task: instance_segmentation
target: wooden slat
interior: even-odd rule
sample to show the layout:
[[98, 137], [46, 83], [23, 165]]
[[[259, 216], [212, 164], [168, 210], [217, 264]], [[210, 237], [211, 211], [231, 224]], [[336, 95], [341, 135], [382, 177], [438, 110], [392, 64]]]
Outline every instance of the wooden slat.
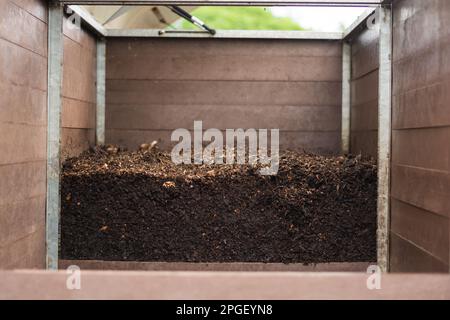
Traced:
[[392, 202], [391, 229], [395, 233], [403, 238], [408, 240], [415, 245], [448, 265], [449, 263], [449, 252], [448, 248], [449, 238], [449, 219], [405, 203], [394, 199]]
[[43, 268], [45, 257], [44, 225], [45, 221], [46, 158], [47, 92], [47, 4], [40, 0], [14, 0], [0, 2], [0, 134], [0, 191], [0, 268]]
[[62, 128], [62, 135], [61, 139], [62, 149], [62, 158], [63, 160], [68, 157], [72, 157], [77, 156], [86, 150], [95, 145], [95, 129], [88, 129], [66, 128]]
[[[165, 55], [176, 58], [203, 56], [217, 56], [238, 57], [243, 54], [251, 52], [256, 59], [267, 57], [289, 58], [300, 57], [331, 57], [340, 58], [342, 54], [341, 47], [338, 41], [325, 41], [301, 40], [301, 45], [299, 45], [299, 40], [274, 40], [246, 39], [221, 39], [218, 41], [214, 39], [188, 39], [184, 38], [168, 39], [150, 39], [116, 38], [112, 39], [108, 39], [108, 55], [110, 58], [129, 57], [128, 50], [138, 53], [143, 56], [154, 57], [160, 57]], [[176, 50], [181, 46], [184, 50]]]
[[19, 239], [24, 238], [42, 228], [45, 226], [45, 195], [40, 195], [35, 197], [12, 203], [8, 203], [0, 205], [0, 225], [4, 228], [0, 235], [0, 248], [4, 248], [10, 245]]
[[38, 228], [35, 232], [24, 238], [19, 239], [10, 245], [0, 249], [0, 269], [43, 269], [45, 266], [45, 227], [43, 226]]
[[78, 155], [95, 144], [95, 136], [94, 134], [96, 117], [95, 113], [96, 93], [96, 45], [95, 36], [82, 29], [70, 28], [66, 18], [63, 25], [64, 41], [63, 95], [62, 118], [62, 135], [61, 139], [63, 159], [69, 157]]
[[374, 101], [378, 99], [378, 73], [379, 72], [375, 71], [363, 77], [352, 81], [352, 105], [360, 105], [360, 104]]
[[205, 105], [199, 105], [187, 107], [183, 105], [122, 105], [110, 104], [108, 115], [106, 120], [110, 129], [130, 129], [171, 130], [179, 128], [192, 128], [195, 120], [202, 119], [204, 128], [216, 128], [224, 130], [230, 128], [277, 128], [281, 130], [298, 131], [338, 131], [340, 128], [338, 107], [296, 106], [251, 106], [231, 105], [227, 106]]
[[351, 110], [351, 126], [352, 131], [356, 132], [365, 131], [377, 131], [378, 127], [378, 100], [374, 100], [367, 102], [365, 102], [359, 105], [352, 105]]
[[448, 217], [450, 213], [450, 174], [442, 171], [434, 171], [425, 169], [402, 166], [393, 164], [392, 169], [392, 196], [397, 199], [440, 215]]
[[352, 131], [351, 138], [351, 152], [354, 154], [359, 154], [372, 157], [376, 159], [378, 154], [377, 145], [378, 134], [376, 130], [366, 130], [362, 131]]
[[392, 160], [395, 164], [425, 168], [431, 170], [437, 170], [450, 172], [450, 148], [448, 147], [450, 139], [450, 127], [442, 127], [440, 128], [417, 129], [411, 130], [394, 130], [392, 139], [395, 146], [392, 153]]
[[20, 86], [7, 82], [0, 82], [0, 123], [18, 124], [22, 124], [34, 126], [45, 126], [47, 121], [46, 115], [46, 110], [44, 107], [46, 103], [47, 95], [45, 91], [24, 86]]
[[446, 264], [422, 250], [408, 241], [398, 236], [394, 233], [391, 233], [390, 271], [394, 273], [448, 273], [449, 268], [448, 264]]
[[372, 30], [366, 29], [359, 35], [352, 44], [352, 78], [357, 79], [379, 68], [379, 58], [378, 53], [379, 35], [376, 29]]
[[62, 126], [62, 127], [66, 128], [70, 128], [91, 129], [95, 128], [95, 106], [93, 103], [89, 102], [71, 99], [67, 98], [63, 98]]
[[340, 106], [341, 84], [337, 82], [262, 82], [240, 81], [143, 81], [109, 80], [107, 84], [107, 103], [143, 105], [158, 104], [184, 104], [187, 108], [191, 105], [207, 104], [224, 105], [264, 105], [268, 106], [283, 105], [336, 106]]
[[2, 153], [0, 157], [0, 165], [19, 163], [46, 159], [46, 127], [41, 125], [39, 126], [33, 126], [25, 124], [1, 123], [0, 128], [0, 149]]
[[0, 74], [0, 83], [9, 83], [18, 86], [22, 86], [43, 91], [47, 90], [46, 82], [47, 76], [47, 67], [46, 58], [31, 51], [25, 49], [13, 43], [7, 41], [0, 38], [0, 64], [2, 72]]
[[333, 299], [410, 300], [435, 299], [446, 300], [450, 299], [450, 284], [448, 275], [424, 275], [420, 274], [404, 275], [390, 274], [382, 276], [381, 290], [367, 290], [368, 275], [364, 273], [328, 273], [316, 274], [296, 272], [272, 272], [268, 273], [244, 272], [151, 272], [122, 271], [108, 272], [82, 270], [81, 290], [67, 290], [67, 272], [62, 270], [58, 272], [29, 271], [0, 273], [0, 286], [5, 289], [0, 291], [0, 299], [70, 299], [74, 300], [87, 299], [139, 299], [143, 300], [152, 299], [223, 300], [290, 300]]
[[[36, 0], [26, 1], [0, 1], [0, 12], [2, 13], [0, 19], [0, 38], [4, 39], [21, 47], [39, 55], [45, 57], [47, 53], [47, 38], [46, 33], [47, 27], [45, 22], [39, 19], [44, 18], [42, 14], [46, 15], [45, 6], [46, 5]], [[28, 12], [31, 11], [37, 15], [36, 17]]]
[[352, 42], [352, 84], [351, 91], [352, 95], [351, 102], [351, 152], [355, 154], [361, 154], [365, 156], [378, 157], [378, 78], [379, 56], [379, 31], [366, 29], [359, 34]]

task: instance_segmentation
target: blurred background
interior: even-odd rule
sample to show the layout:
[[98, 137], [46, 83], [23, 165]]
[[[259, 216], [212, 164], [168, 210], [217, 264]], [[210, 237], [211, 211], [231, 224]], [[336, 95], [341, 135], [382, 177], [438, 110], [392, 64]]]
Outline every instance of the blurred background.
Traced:
[[[209, 7], [181, 7], [203, 21], [211, 28], [227, 30], [302, 30], [332, 32], [340, 32], [352, 24], [367, 8], [361, 7], [229, 7], [213, 6]], [[168, 7], [114, 6], [85, 6], [83, 9], [89, 12], [99, 22], [107, 28], [114, 29], [170, 29], [197, 30], [196, 26], [175, 14]]]

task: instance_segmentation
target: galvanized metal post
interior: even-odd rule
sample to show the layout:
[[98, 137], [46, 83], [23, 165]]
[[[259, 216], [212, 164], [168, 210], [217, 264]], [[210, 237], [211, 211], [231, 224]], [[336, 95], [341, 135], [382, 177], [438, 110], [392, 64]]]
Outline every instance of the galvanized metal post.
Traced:
[[344, 41], [343, 43], [342, 62], [342, 68], [343, 72], [342, 77], [342, 110], [341, 139], [341, 150], [343, 154], [348, 154], [350, 151], [350, 141], [351, 102], [351, 44]]
[[49, 7], [48, 32], [48, 107], [47, 152], [47, 187], [46, 210], [46, 263], [47, 269], [58, 270], [59, 231], [60, 209], [60, 160], [61, 150], [60, 146], [61, 128], [62, 84], [63, 41], [62, 29], [63, 17], [63, 6], [57, 2], [50, 2]]
[[96, 144], [100, 146], [105, 144], [105, 94], [106, 72], [106, 43], [104, 39], [99, 39], [97, 42], [97, 87], [96, 120]]
[[379, 116], [378, 131], [378, 229], [377, 234], [378, 264], [382, 271], [386, 272], [389, 271], [389, 251], [390, 217], [390, 180], [391, 158], [391, 134], [392, 100], [392, 14], [390, 6], [382, 6], [379, 10], [379, 25], [380, 29], [379, 50], [379, 59], [380, 63], [379, 70], [379, 99], [378, 112]]

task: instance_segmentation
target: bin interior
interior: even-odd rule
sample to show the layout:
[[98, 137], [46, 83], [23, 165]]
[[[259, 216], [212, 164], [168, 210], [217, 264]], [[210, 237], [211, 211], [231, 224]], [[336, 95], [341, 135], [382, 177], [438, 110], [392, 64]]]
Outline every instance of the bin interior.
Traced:
[[[355, 156], [341, 156], [342, 40], [167, 38], [126, 38], [108, 38], [106, 54], [106, 144], [111, 146], [66, 161], [62, 179], [61, 258], [70, 260], [139, 261], [145, 265], [104, 263], [105, 267], [159, 268], [161, 262], [175, 263], [167, 268], [187, 267], [186, 263], [224, 263], [236, 269], [236, 262], [257, 270], [260, 263], [272, 264], [273, 270], [283, 270], [282, 264], [299, 265], [325, 263], [327, 267], [310, 268], [304, 270], [365, 270], [367, 264], [376, 261], [377, 195], [376, 163], [367, 154], [357, 151]], [[202, 121], [202, 130], [214, 128], [222, 131], [226, 146], [226, 129], [279, 129], [280, 169], [275, 177], [263, 177], [249, 166], [172, 166], [169, 152], [176, 143], [170, 140], [174, 129], [185, 128], [193, 134], [194, 121]], [[138, 151], [140, 144], [158, 142], [153, 151]]]

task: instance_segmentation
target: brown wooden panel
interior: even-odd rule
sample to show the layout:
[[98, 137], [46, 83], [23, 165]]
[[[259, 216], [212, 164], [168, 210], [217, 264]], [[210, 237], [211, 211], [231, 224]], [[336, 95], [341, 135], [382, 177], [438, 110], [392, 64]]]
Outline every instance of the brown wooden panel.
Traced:
[[62, 128], [62, 135], [61, 139], [62, 151], [62, 158], [72, 157], [78, 155], [84, 151], [95, 145], [95, 129], [86, 129], [66, 128]]
[[80, 128], [95, 129], [95, 122], [96, 112], [94, 103], [71, 99], [69, 98], [63, 98], [62, 127], [69, 128]]
[[406, 130], [394, 130], [392, 134], [392, 142], [395, 147], [392, 152], [392, 161], [397, 164], [419, 167], [450, 172], [450, 149], [449, 145], [450, 139], [450, 127], [441, 127], [437, 128], [422, 129]]
[[108, 57], [129, 57], [129, 51], [138, 52], [142, 55], [157, 57], [168, 55], [172, 57], [194, 57], [199, 55], [220, 56], [227, 56], [234, 57], [251, 53], [253, 54], [255, 58], [267, 56], [280, 57], [342, 57], [342, 47], [340, 41], [303, 40], [253, 39], [194, 39], [180, 38], [172, 39], [168, 38], [158, 39], [149, 38], [145, 39], [141, 38], [118, 38], [116, 39], [108, 39]]
[[391, 230], [398, 235], [426, 251], [446, 264], [449, 264], [449, 219], [410, 205], [400, 201], [393, 199], [392, 203]]
[[365, 156], [369, 156], [377, 159], [378, 151], [377, 145], [378, 137], [378, 132], [376, 131], [364, 130], [366, 131], [352, 131], [351, 136], [351, 153], [356, 154], [360, 154]]
[[394, 198], [440, 215], [448, 217], [450, 213], [450, 174], [446, 172], [409, 167], [393, 164], [392, 169], [392, 195]]
[[84, 47], [65, 36], [64, 41], [65, 52], [64, 57], [63, 82], [63, 96], [66, 97], [83, 101], [95, 102], [96, 96], [95, 86], [96, 76], [96, 52]]
[[394, 36], [395, 43], [394, 58], [396, 61], [404, 58], [408, 56], [415, 55], [419, 52], [427, 49], [435, 43], [447, 40], [450, 33], [447, 24], [450, 18], [450, 9], [448, 0], [434, 0], [430, 1], [416, 0], [396, 0], [394, 4]]
[[379, 34], [376, 29], [372, 30], [367, 29], [358, 36], [352, 44], [352, 79], [357, 79], [362, 77], [373, 71], [378, 69], [379, 65], [379, 51], [378, 47], [379, 41]]
[[350, 148], [351, 153], [369, 156], [376, 158], [378, 153], [378, 78], [379, 57], [378, 52], [379, 36], [377, 30], [364, 30], [352, 41], [352, 72], [351, 95], [351, 119], [350, 123], [351, 127]]
[[44, 194], [36, 197], [13, 203], [8, 203], [0, 205], [0, 224], [2, 227], [2, 231], [0, 234], [0, 247], [5, 247], [20, 239], [32, 234], [45, 225], [45, 210], [46, 198]]
[[270, 106], [279, 105], [340, 106], [341, 100], [341, 83], [337, 82], [262, 82], [240, 81], [142, 81], [120, 80], [108, 80], [107, 85], [107, 106], [111, 103], [120, 104], [145, 105], [155, 104], [166, 105], [206, 105], [210, 104], [219, 105], [266, 105]]
[[440, 55], [439, 48], [436, 46], [424, 52], [419, 53], [415, 55], [396, 62], [394, 62], [394, 68], [399, 76], [396, 77], [393, 86], [393, 91], [394, 95], [421, 88], [426, 87], [439, 82], [441, 64], [440, 63]]
[[95, 144], [95, 128], [96, 76], [96, 42], [95, 37], [83, 29], [69, 28], [70, 24], [65, 18], [63, 27], [64, 35], [64, 57], [63, 80], [62, 137], [61, 141], [62, 145], [62, 154], [63, 158], [80, 155], [79, 154]]
[[351, 105], [351, 131], [377, 131], [378, 127], [378, 100], [374, 100], [369, 102], [358, 105]]
[[47, 111], [46, 107], [47, 99], [47, 93], [44, 91], [24, 86], [18, 86], [14, 84], [6, 82], [0, 82], [0, 123], [6, 123], [23, 124], [37, 126], [44, 126], [47, 122]]
[[376, 101], [378, 98], [378, 71], [374, 71], [361, 78], [352, 81], [351, 92], [351, 101], [352, 105], [358, 105], [369, 102]]
[[[116, 129], [108, 142], [119, 142], [130, 146], [142, 143], [143, 139], [168, 136], [169, 131], [178, 128], [191, 128], [194, 120], [203, 120], [205, 128], [233, 129], [238, 128], [276, 128], [291, 132], [293, 137], [302, 136], [302, 138], [290, 138], [282, 145], [300, 148], [307, 147], [319, 150], [338, 151], [338, 135], [331, 137], [330, 133], [338, 133], [340, 128], [341, 80], [341, 44], [337, 41], [314, 41], [218, 39], [112, 39], [108, 41], [107, 58], [107, 128]], [[326, 135], [330, 140], [324, 141]], [[311, 140], [308, 144], [305, 137]]]
[[450, 100], [450, 91], [449, 89], [450, 77], [446, 76], [440, 82], [431, 84], [431, 85], [399, 94], [393, 98], [393, 129], [424, 128], [450, 126], [450, 113], [448, 109], [448, 103]]
[[45, 195], [46, 191], [46, 161], [37, 161], [28, 163], [9, 165], [0, 165], [0, 205], [4, 205], [10, 203], [14, 203], [23, 201], [40, 196]]
[[46, 4], [46, 0], [10, 0], [18, 6], [22, 8], [32, 15], [38, 18], [44, 22], [47, 22], [48, 17], [47, 12]]
[[399, 271], [416, 270], [425, 266], [428, 270], [443, 269], [423, 250], [427, 250], [448, 264], [449, 246], [449, 218], [450, 157], [448, 145], [450, 138], [450, 127], [449, 108], [450, 94], [448, 89], [450, 64], [446, 58], [450, 53], [449, 29], [447, 25], [450, 14], [449, 2], [444, 0], [426, 1], [409, 1], [399, 0], [394, 3], [394, 76], [393, 125], [395, 129], [403, 129], [393, 131], [393, 157], [392, 196], [420, 208], [409, 207], [406, 203], [402, 206], [396, 205], [392, 207], [393, 226], [405, 239], [423, 248], [419, 253], [411, 248], [409, 255], [417, 260], [415, 266], [408, 266], [394, 261], [403, 254], [397, 250], [392, 253], [393, 264]]
[[66, 284], [68, 276], [64, 269], [57, 272], [28, 271], [16, 272], [6, 271], [0, 272], [0, 299], [31, 300], [115, 300], [132, 299], [149, 300], [153, 299], [160, 300], [164, 299], [171, 300], [183, 299], [190, 300], [333, 300], [337, 299], [348, 300], [450, 300], [450, 286], [448, 275], [408, 274], [383, 274], [382, 279], [382, 290], [367, 290], [367, 273], [350, 273], [338, 274], [334, 273], [274, 272], [269, 273], [253, 272], [147, 272], [125, 271], [97, 272], [82, 269], [82, 290], [67, 290]]
[[113, 57], [108, 58], [107, 79], [160, 80], [199, 80], [274, 81], [340, 81], [342, 70], [341, 57], [286, 57], [268, 56], [256, 57], [250, 52], [235, 56], [225, 55], [208, 55], [203, 54], [192, 56], [173, 57], [170, 52], [162, 56], [149, 56], [129, 51], [129, 56]]
[[448, 265], [435, 258], [426, 252], [422, 250], [408, 241], [400, 237], [394, 233], [391, 233], [390, 242], [390, 271], [396, 273], [396, 272], [407, 273], [448, 273], [449, 269]]
[[17, 86], [24, 86], [30, 88], [38, 89], [44, 91], [48, 90], [46, 82], [47, 76], [47, 58], [25, 49], [17, 45], [0, 38], [0, 68], [3, 72], [0, 72], [0, 83], [10, 83]]
[[409, 266], [396, 261], [407, 254], [397, 250], [392, 253], [393, 265], [398, 271], [423, 269], [433, 271], [442, 269], [425, 250], [445, 261], [447, 265], [450, 245], [448, 232], [450, 205], [450, 151], [449, 147], [450, 135], [450, 90], [448, 90], [450, 82], [450, 45], [448, 23], [450, 16], [450, 2], [445, 0], [422, 1], [418, 0], [398, 0], [394, 2], [393, 61], [393, 126], [392, 157], [393, 161], [392, 184], [392, 196], [418, 208], [413, 209], [406, 204], [402, 206], [393, 206], [391, 214], [394, 219], [398, 219], [393, 227], [409, 241], [424, 249], [406, 249], [416, 265]]
[[[26, 49], [44, 57], [47, 55], [47, 31], [46, 23], [35, 16], [29, 13], [24, 9], [10, 1], [0, 1], [0, 38], [5, 39], [10, 42], [15, 44], [23, 49]], [[39, 1], [33, 0], [29, 0], [26, 7], [30, 10], [35, 12], [40, 15], [43, 13], [45, 7]], [[25, 1], [20, 2], [25, 3]]]
[[45, 269], [45, 226], [41, 226], [32, 234], [24, 238], [20, 239], [5, 247], [0, 247], [0, 269]]
[[[339, 132], [280, 132], [280, 150], [286, 150], [284, 149], [314, 152], [321, 154], [334, 154], [338, 153], [340, 142]], [[128, 148], [135, 151], [139, 146], [141, 144], [145, 142], [151, 142], [156, 140], [160, 141], [159, 146], [164, 149], [168, 149], [174, 145], [170, 139], [172, 130], [122, 130], [108, 129], [106, 132], [106, 138], [109, 143], [117, 144]]]
[[108, 104], [107, 120], [108, 128], [115, 129], [136, 129], [171, 130], [182, 128], [192, 129], [195, 120], [202, 120], [204, 128], [232, 129], [237, 128], [264, 128], [294, 131], [338, 131], [340, 127], [340, 111], [339, 107], [277, 106], [246, 106], [234, 105], [226, 106], [204, 105], [189, 106], [179, 105], [122, 105]]
[[45, 249], [44, 234], [46, 178], [47, 73], [47, 3], [43, 0], [13, 0], [0, 2], [0, 137], [0, 227], [0, 268], [43, 268], [45, 260]]
[[47, 130], [46, 126], [34, 126], [23, 124], [19, 124], [1, 123], [0, 130], [0, 149], [2, 153], [0, 157], [0, 165], [26, 162], [46, 159], [46, 134]]
[[368, 267], [374, 263], [367, 262], [330, 263], [308, 264], [310, 265], [300, 264], [264, 263], [223, 263], [175, 262], [152, 262], [130, 261], [114, 261], [92, 260], [59, 260], [58, 268], [63, 271], [72, 265], [77, 265], [83, 270], [132, 271], [191, 271], [202, 272], [200, 271], [219, 272], [223, 271], [230, 272], [298, 272], [338, 272], [357, 273], [366, 272]]

